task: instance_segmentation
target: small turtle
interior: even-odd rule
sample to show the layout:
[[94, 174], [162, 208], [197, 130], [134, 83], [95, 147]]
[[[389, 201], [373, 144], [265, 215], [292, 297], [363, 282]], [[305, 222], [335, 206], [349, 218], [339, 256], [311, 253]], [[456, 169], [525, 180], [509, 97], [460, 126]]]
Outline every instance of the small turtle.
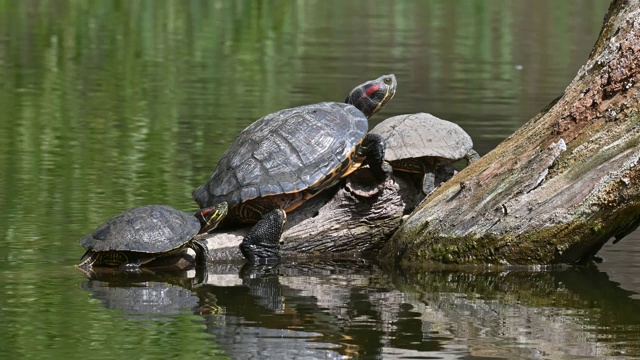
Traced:
[[85, 270], [101, 266], [120, 267], [124, 269], [135, 269], [140, 266], [149, 265], [156, 260], [181, 253], [185, 250], [190, 248], [196, 251], [196, 255], [202, 255], [207, 250], [193, 239], [197, 234], [207, 232], [214, 229], [227, 214], [228, 207], [225, 202], [218, 205], [201, 210], [192, 215], [165, 205], [150, 205], [133, 208], [108, 220], [94, 231], [80, 240], [81, 245], [87, 250], [80, 260], [77, 267]]
[[[220, 202], [228, 202], [230, 211], [224, 223], [255, 223], [240, 247], [246, 258], [259, 258], [261, 262], [270, 262], [279, 260], [278, 251], [261, 251], [266, 243], [278, 243], [285, 223], [286, 214], [323, 190], [334, 185], [341, 179], [357, 169], [365, 160], [381, 182], [391, 171], [389, 164], [384, 163], [384, 145], [379, 135], [367, 134], [369, 117], [373, 116], [391, 100], [395, 93], [397, 84], [395, 76], [391, 74], [363, 83], [351, 91], [344, 103], [326, 102], [282, 110], [259, 119], [242, 131], [221, 158], [209, 181], [195, 190], [192, 195], [201, 208]], [[252, 244], [257, 244], [260, 248], [254, 249]]]
[[478, 153], [472, 149], [473, 145], [471, 137], [458, 125], [426, 113], [417, 113], [396, 116], [386, 119], [374, 127], [369, 133], [381, 136], [386, 143], [385, 160], [389, 162], [395, 171], [401, 171], [423, 175], [422, 184], [422, 190], [426, 196], [433, 191], [436, 186], [452, 177], [456, 171], [452, 164], [457, 160], [466, 159], [467, 165], [479, 158]]

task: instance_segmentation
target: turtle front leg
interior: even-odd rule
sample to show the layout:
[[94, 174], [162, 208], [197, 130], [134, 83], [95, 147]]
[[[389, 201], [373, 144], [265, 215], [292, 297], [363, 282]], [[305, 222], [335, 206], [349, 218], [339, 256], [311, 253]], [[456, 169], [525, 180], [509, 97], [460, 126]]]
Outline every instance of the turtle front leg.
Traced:
[[392, 169], [390, 164], [384, 160], [385, 155], [386, 145], [383, 139], [380, 135], [368, 133], [364, 138], [358, 150], [360, 154], [366, 157], [366, 160], [370, 168], [378, 180], [384, 180], [393, 173]]
[[464, 157], [468, 166], [472, 163], [480, 159], [480, 155], [473, 149], [471, 149]]
[[90, 250], [87, 250], [83, 256], [81, 258], [76, 266], [77, 268], [82, 270], [85, 271], [91, 270], [93, 265], [96, 261], [99, 256], [99, 255]]
[[421, 162], [423, 170], [422, 189], [423, 194], [427, 196], [435, 190], [435, 175], [436, 169], [435, 171], [435, 166], [425, 161]]
[[191, 244], [191, 248], [195, 251], [196, 254], [194, 262], [198, 267], [207, 267], [210, 257], [210, 253], [205, 243], [199, 239], [195, 239], [197, 240], [192, 240]]
[[250, 263], [257, 264], [278, 263], [280, 259], [279, 246], [280, 248], [280, 240], [286, 220], [286, 214], [283, 209], [277, 208], [262, 215], [262, 219], [254, 226], [244, 238], [239, 247], [243, 255]]

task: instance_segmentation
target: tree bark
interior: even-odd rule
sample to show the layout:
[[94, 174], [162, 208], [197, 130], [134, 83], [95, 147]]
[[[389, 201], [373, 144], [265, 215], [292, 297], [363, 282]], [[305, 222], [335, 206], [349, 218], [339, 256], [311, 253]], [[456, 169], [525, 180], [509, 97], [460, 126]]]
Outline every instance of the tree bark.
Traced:
[[442, 185], [423, 202], [383, 248], [381, 259], [386, 263], [421, 264], [427, 263], [530, 264], [572, 263], [588, 260], [612, 237], [621, 238], [637, 227], [640, 220], [640, 106], [640, 0], [613, 0], [599, 37], [586, 63], [562, 95], [492, 151]]
[[[281, 251], [283, 258], [287, 260], [353, 258], [364, 257], [373, 257], [398, 228], [404, 215], [409, 213], [423, 197], [418, 186], [409, 179], [394, 175], [381, 184], [376, 183], [369, 169], [364, 168], [356, 171], [337, 189], [326, 191], [304, 203], [301, 207], [288, 214], [282, 240]], [[200, 240], [208, 249], [208, 262], [213, 263], [232, 260], [244, 260], [238, 249], [239, 244], [248, 231], [248, 227], [234, 231], [218, 232]]]

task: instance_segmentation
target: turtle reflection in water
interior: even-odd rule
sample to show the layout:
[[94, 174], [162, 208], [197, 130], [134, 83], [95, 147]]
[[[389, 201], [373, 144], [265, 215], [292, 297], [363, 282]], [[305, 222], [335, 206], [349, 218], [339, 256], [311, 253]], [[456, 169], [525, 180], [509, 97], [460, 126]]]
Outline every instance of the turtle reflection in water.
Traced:
[[165, 205], [153, 205], [136, 207], [110, 219], [84, 238], [79, 241], [87, 250], [76, 267], [88, 272], [93, 267], [118, 267], [122, 269], [135, 269], [141, 266], [159, 267], [176, 265], [176, 261], [186, 260], [188, 265], [193, 265], [197, 259], [205, 259], [206, 253], [206, 247], [193, 238], [200, 233], [205, 233], [214, 230], [227, 213], [228, 207], [226, 203], [221, 203], [199, 211], [192, 215]]
[[367, 134], [368, 119], [384, 107], [394, 96], [396, 89], [396, 78], [392, 73], [361, 84], [352, 90], [344, 103], [326, 102], [282, 110], [261, 118], [242, 131], [219, 161], [209, 181], [194, 191], [192, 196], [202, 209], [222, 201], [229, 203], [229, 214], [223, 222], [256, 224], [245, 237], [240, 247], [244, 256], [254, 262], [270, 262], [279, 260], [278, 248], [263, 247], [264, 251], [254, 248], [255, 244], [278, 244], [286, 218], [286, 214], [323, 190], [336, 184], [359, 167], [365, 160], [379, 181], [383, 181], [391, 171], [391, 167], [384, 161], [384, 143], [379, 135]]
[[369, 133], [381, 136], [386, 143], [385, 160], [389, 162], [395, 171], [414, 173], [422, 176], [422, 190], [425, 195], [430, 194], [436, 186], [452, 177], [456, 172], [453, 162], [466, 158], [467, 165], [480, 158], [478, 154], [473, 148], [472, 138], [457, 124], [441, 119], [426, 113], [415, 113], [396, 116], [386, 119], [373, 128]]

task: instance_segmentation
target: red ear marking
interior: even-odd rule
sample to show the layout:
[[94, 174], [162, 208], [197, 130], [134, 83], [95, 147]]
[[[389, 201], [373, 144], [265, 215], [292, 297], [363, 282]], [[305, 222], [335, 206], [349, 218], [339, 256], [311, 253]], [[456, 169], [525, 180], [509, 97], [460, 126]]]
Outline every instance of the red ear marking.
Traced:
[[370, 98], [376, 91], [380, 89], [380, 85], [376, 84], [368, 87], [365, 91], [365, 93], [359, 98], [361, 99], [365, 97]]
[[378, 84], [374, 85], [373, 85], [368, 88], [367, 88], [365, 93], [367, 97], [371, 97], [372, 94], [377, 91], [380, 87], [380, 85], [376, 85]]

